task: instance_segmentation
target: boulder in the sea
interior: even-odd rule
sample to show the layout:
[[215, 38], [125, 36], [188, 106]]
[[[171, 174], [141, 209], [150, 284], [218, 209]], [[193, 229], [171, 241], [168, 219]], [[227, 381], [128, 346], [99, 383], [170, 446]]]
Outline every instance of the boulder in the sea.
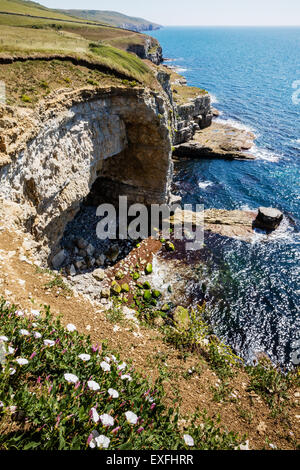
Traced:
[[277, 209], [273, 208], [269, 208], [261, 207], [259, 209], [258, 215], [254, 223], [255, 227], [271, 231], [277, 229], [282, 221], [283, 219], [283, 213]]

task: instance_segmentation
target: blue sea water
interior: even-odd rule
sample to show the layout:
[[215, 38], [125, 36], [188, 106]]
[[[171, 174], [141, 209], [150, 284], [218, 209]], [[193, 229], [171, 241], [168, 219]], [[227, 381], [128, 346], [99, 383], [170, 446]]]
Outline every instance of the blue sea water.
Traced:
[[209, 160], [183, 162], [178, 164], [173, 189], [183, 197], [183, 203], [204, 203], [206, 208], [243, 209], [256, 209], [260, 206], [277, 207], [285, 213], [285, 219], [280, 229], [267, 241], [258, 233], [254, 243], [226, 240], [214, 241], [213, 249], [222, 262], [222, 270], [214, 274], [216, 281], [223, 279], [219, 294], [211, 303], [212, 319], [216, 332], [250, 362], [258, 352], [266, 352], [273, 361], [287, 367], [296, 363], [295, 356], [296, 341], [300, 339], [299, 283], [300, 271], [299, 263], [300, 259], [300, 105], [293, 102], [293, 83], [300, 79], [300, 28], [251, 28], [169, 27], [151, 33], [162, 45], [165, 57], [173, 60], [166, 65], [178, 66], [181, 74], [187, 78], [188, 84], [207, 89], [214, 97], [215, 105], [221, 112], [221, 119], [253, 130], [257, 137], [254, 152], [258, 158], [253, 162]]

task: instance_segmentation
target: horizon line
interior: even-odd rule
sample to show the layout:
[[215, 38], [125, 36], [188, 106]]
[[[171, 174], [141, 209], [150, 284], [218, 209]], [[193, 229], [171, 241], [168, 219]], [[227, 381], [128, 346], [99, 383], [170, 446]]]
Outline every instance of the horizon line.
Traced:
[[200, 25], [202, 24], [197, 25], [183, 24], [179, 24], [177, 25], [161, 25], [160, 24], [161, 28], [168, 27], [246, 27], [253, 27], [262, 28], [271, 27], [269, 28], [276, 27], [284, 27], [291, 28], [300, 27], [300, 23], [299, 25], [279, 25], [281, 24], [275, 25], [248, 25], [242, 25], [244, 24], [238, 25], [224, 25], [218, 24]]

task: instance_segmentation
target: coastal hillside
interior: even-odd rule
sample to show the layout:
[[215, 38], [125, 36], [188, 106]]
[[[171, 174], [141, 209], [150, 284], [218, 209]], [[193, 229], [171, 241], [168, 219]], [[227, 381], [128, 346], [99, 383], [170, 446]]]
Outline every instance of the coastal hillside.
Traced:
[[[53, 10], [48, 9], [39, 4], [22, 0], [0, 0], [0, 24], [3, 29], [3, 38], [7, 27], [27, 28], [27, 30], [20, 30], [15, 41], [10, 37], [8, 40], [18, 46], [22, 41], [17, 40], [20, 36], [25, 39], [25, 48], [26, 46], [26, 38], [30, 41], [34, 40], [31, 30], [44, 30], [45, 45], [43, 47], [44, 50], [50, 43], [59, 50], [59, 41], [55, 42], [53, 38], [47, 42], [46, 32], [57, 31], [57, 38], [61, 37], [64, 32], [74, 34], [75, 41], [78, 36], [88, 41], [101, 41], [123, 50], [134, 53], [143, 59], [149, 59], [158, 64], [162, 61], [162, 51], [156, 39], [137, 32], [123, 29], [113, 26], [109, 26], [93, 21], [88, 21], [85, 19], [75, 18], [63, 13]], [[30, 46], [38, 48], [32, 41]], [[54, 49], [51, 45], [49, 49]]]
[[161, 26], [152, 22], [146, 20], [142, 18], [138, 18], [130, 16], [125, 15], [117, 12], [112, 11], [90, 10], [80, 10], [73, 9], [69, 10], [60, 10], [63, 12], [72, 16], [84, 19], [91, 21], [96, 21], [118, 27], [128, 29], [135, 31], [149, 31], [159, 29], [161, 28]]

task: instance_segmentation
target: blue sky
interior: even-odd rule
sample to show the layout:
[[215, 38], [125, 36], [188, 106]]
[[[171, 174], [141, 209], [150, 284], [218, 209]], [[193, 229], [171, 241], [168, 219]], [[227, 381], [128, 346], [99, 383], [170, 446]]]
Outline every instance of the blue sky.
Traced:
[[145, 1], [137, 0], [40, 0], [40, 3], [51, 8], [55, 8], [109, 10], [118, 11], [133, 16], [142, 17], [155, 22], [165, 25], [278, 25], [300, 25], [300, 0], [183, 0], [149, 0]]

